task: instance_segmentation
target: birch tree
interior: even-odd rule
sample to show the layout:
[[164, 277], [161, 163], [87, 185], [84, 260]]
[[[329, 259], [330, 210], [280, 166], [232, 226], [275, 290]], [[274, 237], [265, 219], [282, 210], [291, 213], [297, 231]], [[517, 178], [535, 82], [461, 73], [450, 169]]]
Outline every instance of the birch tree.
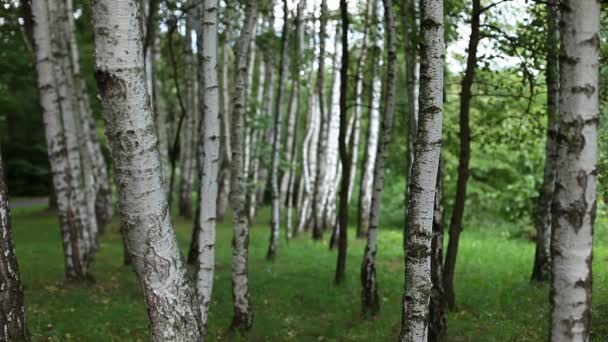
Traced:
[[218, 10], [219, 4], [218, 0], [206, 0], [203, 5], [199, 32], [197, 42], [199, 58], [199, 73], [202, 122], [202, 135], [199, 139], [199, 150], [203, 154], [199, 157], [201, 169], [199, 187], [199, 214], [198, 259], [197, 288], [201, 304], [202, 324], [204, 330], [207, 320], [207, 315], [211, 301], [215, 260], [215, 236], [220, 152], [220, 134], [219, 94], [217, 64]]
[[[381, 25], [374, 25], [376, 29], [371, 29], [371, 35], [374, 41], [374, 53], [372, 57], [372, 83], [369, 94], [370, 103], [367, 132], [366, 144], [362, 166], [360, 181], [360, 187], [358, 209], [358, 215], [357, 236], [366, 236], [369, 225], [374, 176], [374, 171], [378, 142], [378, 137], [380, 122], [380, 106], [382, 86], [382, 81], [380, 75], [381, 66], [383, 61], [383, 41]], [[382, 16], [378, 9], [377, 0], [373, 1], [373, 13], [372, 17], [381, 20]], [[375, 19], [372, 23], [376, 23]]]
[[391, 0], [383, 0], [384, 13], [385, 36], [387, 55], [387, 64], [384, 82], [385, 94], [381, 126], [380, 131], [381, 140], [378, 146], [374, 169], [373, 190], [367, 239], [361, 268], [362, 298], [363, 314], [376, 314], [380, 308], [376, 278], [376, 261], [377, 239], [381, 199], [384, 182], [384, 166], [388, 153], [388, 147], [390, 143], [395, 103], [396, 69], [396, 44], [393, 9]]
[[43, 116], [47, 146], [59, 216], [64, 250], [65, 271], [67, 279], [84, 279], [88, 277], [89, 264], [94, 250], [94, 242], [96, 230], [96, 220], [87, 199], [84, 187], [81, 160], [81, 151], [77, 133], [79, 128], [76, 122], [76, 103], [71, 82], [71, 74], [67, 36], [65, 29], [67, 20], [65, 9], [62, 4], [55, 2], [37, 2], [32, 4], [33, 30], [36, 49], [36, 64], [38, 76], [38, 85]]
[[431, 287], [429, 308], [428, 331], [428, 342], [440, 342], [447, 341], [447, 321], [445, 315], [445, 309], [443, 283], [443, 241], [445, 217], [445, 212], [443, 192], [442, 165], [442, 159], [440, 155], [435, 192], [431, 246]]
[[117, 185], [120, 212], [127, 245], [144, 294], [153, 341], [192, 341], [201, 339], [202, 327], [196, 292], [180, 254], [173, 228], [161, 171], [161, 164], [150, 99], [147, 91], [144, 63], [140, 3], [136, 0], [97, 0], [92, 3], [96, 53], [96, 78], [103, 106], [108, 138], [113, 159], [115, 181]]
[[281, 143], [281, 133], [283, 121], [282, 105], [282, 101], [287, 74], [287, 53], [289, 13], [287, 4], [287, 0], [283, 0], [283, 26], [281, 40], [279, 68], [279, 76], [276, 100], [275, 101], [272, 150], [271, 181], [272, 206], [271, 231], [267, 259], [272, 259], [276, 257], [280, 230], [280, 220], [281, 216], [280, 211], [281, 207], [279, 181], [279, 167]]
[[325, 108], [325, 84], [324, 79], [325, 57], [328, 13], [327, 4], [327, 0], [321, 0], [320, 11], [319, 47], [318, 68], [316, 84], [316, 89], [318, 96], [320, 115], [320, 133], [317, 146], [317, 165], [313, 204], [313, 226], [312, 235], [314, 240], [322, 240], [324, 228], [323, 221], [324, 208], [323, 201], [324, 193], [323, 189], [325, 178], [325, 149], [327, 138], [327, 112]]
[[28, 341], [30, 340], [26, 325], [24, 314], [24, 304], [23, 289], [21, 283], [19, 269], [15, 252], [15, 245], [11, 225], [10, 210], [7, 186], [4, 175], [4, 168], [0, 156], [0, 235], [2, 238], [0, 241], [0, 285], [2, 289], [0, 292], [0, 340], [5, 341]]
[[401, 11], [401, 16], [406, 67], [408, 110], [407, 118], [408, 126], [408, 140], [407, 176], [409, 181], [412, 163], [414, 158], [418, 121], [419, 72], [419, 63], [417, 47], [418, 37], [418, 29], [419, 23], [418, 19], [419, 5], [420, 0], [402, 0]]
[[589, 341], [591, 325], [593, 228], [596, 214], [596, 191], [598, 140], [599, 103], [598, 90], [599, 83], [600, 21], [600, 2], [593, 0], [576, 1], [562, 0], [560, 4], [561, 11], [560, 30], [560, 78], [559, 131], [557, 139], [557, 174], [552, 214], [551, 263], [551, 341]]
[[557, 144], [556, 140], [558, 131], [557, 119], [559, 92], [559, 25], [559, 8], [557, 3], [546, 3], [547, 28], [546, 49], [547, 53], [545, 75], [546, 73], [547, 99], [546, 109], [547, 117], [547, 134], [545, 150], [545, 162], [543, 178], [543, 182], [538, 200], [538, 206], [536, 214], [536, 249], [533, 270], [531, 280], [540, 283], [548, 282], [550, 278], [551, 267], [550, 262], [551, 220], [551, 204], [555, 188]]
[[408, 194], [405, 254], [405, 290], [403, 295], [400, 340], [411, 342], [426, 341], [428, 337], [429, 302], [432, 285], [431, 280], [431, 250], [433, 230], [435, 193], [441, 146], [443, 101], [444, 47], [443, 0], [422, 0], [421, 11], [420, 58], [421, 62], [419, 106], [420, 110], [415, 155], [412, 166]]
[[246, 109], [246, 96], [248, 68], [248, 61], [250, 42], [254, 34], [257, 17], [257, 0], [249, 0], [245, 7], [245, 21], [235, 48], [235, 69], [232, 95], [231, 140], [232, 159], [231, 164], [231, 187], [230, 200], [233, 212], [233, 229], [232, 282], [233, 305], [234, 313], [232, 324], [233, 329], [244, 331], [251, 329], [253, 315], [250, 299], [248, 280], [248, 255], [249, 233], [243, 167], [244, 116]]

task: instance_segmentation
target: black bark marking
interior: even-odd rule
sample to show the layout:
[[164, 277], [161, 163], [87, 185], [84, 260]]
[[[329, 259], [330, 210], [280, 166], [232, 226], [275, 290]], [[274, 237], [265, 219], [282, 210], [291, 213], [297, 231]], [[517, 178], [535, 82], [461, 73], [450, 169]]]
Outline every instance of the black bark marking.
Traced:
[[107, 71], [97, 69], [95, 76], [100, 94], [102, 98], [106, 99], [113, 99], [115, 98], [126, 99], [126, 82], [121, 78]]
[[571, 89], [572, 93], [577, 94], [583, 93], [585, 95], [589, 98], [596, 93], [596, 88], [592, 85], [588, 83], [586, 84], [572, 87]]

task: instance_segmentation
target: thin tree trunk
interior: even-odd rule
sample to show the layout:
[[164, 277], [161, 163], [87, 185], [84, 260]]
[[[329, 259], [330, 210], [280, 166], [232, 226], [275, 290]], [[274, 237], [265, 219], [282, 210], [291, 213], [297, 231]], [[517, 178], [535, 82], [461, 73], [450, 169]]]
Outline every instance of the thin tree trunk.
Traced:
[[113, 159], [115, 181], [118, 185], [119, 205], [128, 248], [145, 297], [153, 341], [193, 341], [201, 339], [202, 327], [196, 292], [180, 254], [173, 228], [161, 171], [161, 162], [150, 99], [147, 90], [142, 43], [142, 27], [139, 20], [141, 8], [138, 0], [95, 0], [92, 7], [96, 50], [96, 78], [103, 106], [108, 138]]
[[221, 82], [222, 90], [220, 91], [221, 113], [221, 123], [223, 131], [221, 137], [222, 162], [220, 172], [220, 177], [218, 194], [217, 213], [218, 220], [222, 220], [225, 214], [228, 204], [230, 188], [230, 164], [232, 156], [230, 137], [230, 105], [228, 73], [228, 65], [229, 61], [226, 41], [226, 37], [228, 30], [227, 26], [224, 31], [224, 41], [222, 49]]
[[271, 178], [272, 206], [271, 231], [267, 259], [274, 259], [277, 253], [280, 230], [280, 209], [281, 207], [279, 181], [279, 168], [281, 144], [281, 134], [283, 117], [282, 108], [282, 101], [287, 74], [287, 60], [288, 26], [289, 22], [288, 17], [289, 13], [287, 4], [287, 0], [283, 0], [283, 25], [281, 41], [279, 68], [279, 81], [275, 103], [273, 132], [272, 153]]
[[419, 66], [419, 62], [417, 50], [418, 42], [418, 33], [419, 19], [418, 21], [419, 10], [418, 6], [420, 0], [402, 0], [401, 13], [401, 17], [404, 41], [404, 46], [406, 66], [407, 88], [408, 110], [408, 139], [407, 152], [408, 150], [407, 166], [407, 181], [409, 182], [410, 178], [411, 168], [413, 162], [415, 150], [418, 121]]
[[320, 114], [320, 134], [317, 146], [317, 165], [314, 194], [312, 203], [313, 213], [313, 221], [312, 238], [315, 240], [322, 240], [324, 228], [323, 221], [324, 208], [323, 201], [324, 196], [325, 166], [325, 150], [327, 139], [327, 133], [328, 117], [325, 106], [325, 84], [324, 80], [325, 58], [328, 12], [327, 5], [327, 0], [321, 0], [320, 15], [319, 48], [318, 70], [317, 77], [316, 90], [318, 94], [318, 98]]
[[[83, 197], [84, 191], [78, 184], [82, 177], [80, 173], [78, 143], [74, 138], [76, 126], [72, 125], [72, 137], [68, 140], [63, 117], [73, 115], [71, 105], [66, 93], [66, 80], [69, 70], [63, 69], [61, 59], [67, 49], [58, 45], [63, 39], [57, 29], [57, 17], [58, 8], [53, 9], [55, 15], [51, 15], [51, 9], [48, 2], [39, 1], [32, 3], [32, 15], [34, 23], [34, 35], [36, 48], [38, 80], [41, 107], [42, 107], [48, 153], [53, 179], [53, 184], [57, 200], [64, 251], [65, 271], [67, 280], [87, 278], [89, 262], [89, 241], [87, 241], [90, 221], [88, 211]], [[63, 77], [61, 81], [57, 76]]]
[[168, 114], [164, 98], [162, 94], [162, 82], [160, 77], [154, 75], [158, 75], [160, 71], [160, 66], [162, 62], [161, 47], [160, 36], [157, 34], [154, 39], [154, 44], [152, 49], [154, 65], [157, 70], [153, 75], [154, 79], [153, 82], [154, 89], [153, 93], [154, 99], [155, 121], [155, 126], [159, 141], [159, 147], [161, 158], [161, 165], [163, 180], [165, 190], [169, 195], [170, 160], [169, 162], [169, 143], [170, 139], [167, 128], [168, 124], [167, 115]]
[[447, 321], [445, 315], [445, 309], [443, 285], [443, 253], [444, 215], [442, 168], [441, 155], [440, 157], [436, 185], [434, 204], [433, 222], [431, 246], [431, 281], [432, 285], [430, 295], [430, 303], [428, 323], [429, 327], [428, 342], [442, 342], [447, 341]]
[[340, 0], [340, 11], [342, 27], [342, 32], [341, 36], [342, 42], [342, 50], [340, 76], [340, 101], [339, 132], [339, 153], [342, 166], [342, 180], [340, 190], [340, 199], [338, 219], [339, 234], [338, 251], [335, 281], [338, 284], [343, 283], [345, 278], [347, 249], [348, 245], [347, 235], [348, 229], [348, 196], [350, 180], [351, 157], [348, 150], [346, 133], [347, 129], [347, 92], [349, 60], [348, 41], [348, 32], [349, 24], [347, 2], [346, 0]]
[[376, 276], [376, 262], [377, 240], [381, 200], [384, 182], [384, 166], [388, 153], [388, 147], [390, 143], [393, 118], [395, 107], [396, 67], [396, 43], [394, 18], [391, 0], [383, 0], [385, 35], [387, 55], [386, 77], [384, 83], [385, 94], [382, 121], [380, 131], [381, 140], [377, 152], [374, 169], [373, 188], [369, 224], [367, 232], [367, 240], [361, 267], [362, 297], [362, 313], [374, 315], [380, 310], [380, 304], [378, 294]]
[[[358, 214], [357, 237], [366, 236], [369, 225], [373, 189], [374, 175], [374, 170], [378, 146], [378, 137], [380, 122], [380, 106], [382, 87], [382, 83], [380, 75], [381, 70], [380, 66], [383, 60], [383, 46], [381, 25], [375, 25], [377, 29], [372, 29], [371, 34], [374, 40], [374, 54], [372, 60], [372, 83], [369, 93], [369, 101], [370, 105], [368, 122], [368, 126], [365, 151], [362, 166], [360, 181], [360, 188], [358, 208]], [[373, 1], [373, 13], [372, 17], [376, 19], [373, 23], [380, 22], [381, 15], [378, 14], [378, 9], [377, 0]]]
[[405, 256], [405, 289], [402, 302], [402, 318], [400, 340], [410, 342], [426, 341], [428, 337], [429, 300], [432, 289], [431, 272], [435, 192], [438, 182], [438, 171], [441, 147], [443, 104], [444, 46], [443, 0], [421, 0], [421, 20], [424, 24], [421, 29], [420, 57], [421, 63], [421, 75], [419, 104], [420, 112], [420, 120], [417, 133], [415, 155], [410, 173], [411, 177], [409, 184], [407, 212]]
[[551, 268], [550, 257], [551, 225], [551, 207], [555, 186], [556, 171], [558, 120], [557, 121], [559, 93], [559, 9], [558, 4], [547, 3], [546, 8], [547, 21], [546, 62], [546, 70], [547, 102], [546, 106], [547, 120], [547, 130], [543, 184], [539, 195], [536, 216], [536, 250], [531, 281], [538, 283], [547, 283], [550, 279]]
[[444, 287], [446, 298], [446, 303], [452, 311], [455, 307], [455, 301], [454, 278], [458, 248], [460, 234], [462, 230], [462, 224], [466, 198], [467, 185], [469, 174], [470, 148], [470, 133], [469, 120], [470, 104], [472, 95], [471, 90], [474, 80], [477, 62], [477, 50], [480, 37], [480, 17], [481, 11], [480, 0], [472, 0], [472, 9], [471, 32], [468, 47], [468, 53], [465, 73], [461, 83], [459, 126], [460, 147], [458, 173], [455, 197], [449, 229], [449, 241], [445, 260]]
[[257, 182], [259, 173], [260, 159], [261, 155], [259, 142], [264, 130], [259, 129], [257, 122], [261, 119], [264, 114], [263, 106], [264, 98], [264, 92], [266, 85], [266, 64], [265, 59], [260, 52], [258, 75], [258, 86], [256, 96], [256, 109], [255, 118], [256, 123], [252, 129], [252, 137], [251, 144], [252, 152], [251, 159], [252, 157], [251, 165], [248, 177], [251, 184], [253, 184], [251, 191], [248, 192], [247, 207], [248, 216], [250, 221], [255, 218], [257, 203]]
[[580, 1], [562, 0], [560, 4], [561, 11], [560, 30], [561, 43], [560, 54], [560, 86], [559, 131], [557, 141], [557, 176], [552, 210], [551, 271], [551, 342], [588, 341], [591, 330], [593, 232], [596, 214], [596, 192], [599, 108], [598, 88], [599, 84], [600, 22], [600, 2], [595, 0], [584, 0]]
[[199, 78], [201, 82], [200, 90], [202, 123], [202, 135], [199, 139], [199, 150], [203, 153], [199, 156], [200, 166], [199, 215], [198, 256], [197, 289], [201, 303], [202, 325], [205, 330], [211, 299], [215, 261], [215, 248], [216, 210], [220, 153], [220, 138], [221, 133], [219, 107], [219, 94], [217, 64], [218, 13], [219, 5], [218, 0], [204, 0], [200, 25], [200, 30], [197, 41], [199, 58]]
[[2, 279], [2, 291], [0, 291], [0, 325], [2, 328], [0, 331], [0, 340], [5, 341], [29, 341], [30, 339], [26, 326], [24, 314], [24, 299], [17, 260], [11, 224], [9, 200], [7, 186], [5, 181], [3, 164], [0, 156], [0, 235], [2, 238], [0, 241], [0, 279]]
[[257, 16], [257, 4], [256, 0], [249, 0], [245, 8], [245, 21], [235, 48], [235, 69], [233, 86], [231, 144], [232, 155], [231, 168], [231, 187], [230, 200], [233, 212], [233, 231], [232, 286], [234, 315], [232, 322], [232, 327], [237, 330], [246, 331], [251, 328], [253, 316], [250, 299], [248, 280], [248, 253], [249, 235], [248, 220], [246, 208], [246, 197], [243, 170], [244, 115], [247, 109], [245, 93], [247, 88], [248, 60], [250, 42], [253, 38]]
[[308, 225], [309, 221], [314, 213], [314, 191], [316, 182], [317, 160], [317, 150], [319, 135], [320, 115], [318, 103], [318, 95], [315, 91], [309, 97], [308, 111], [309, 115], [307, 134], [303, 143], [302, 157], [304, 189], [303, 200], [301, 205], [299, 205], [299, 221], [297, 231], [303, 231]]
[[86, 169], [91, 173], [90, 177], [90, 187], [87, 187], [94, 199], [94, 210], [98, 228], [101, 229], [112, 219], [113, 213], [113, 207], [112, 196], [106, 162], [103, 156], [92, 111], [90, 105], [86, 84], [80, 70], [80, 60], [78, 46], [76, 40], [72, 0], [67, 0], [66, 3], [68, 31], [69, 35], [69, 43], [72, 56], [72, 69], [76, 96], [78, 103], [82, 128], [82, 140], [86, 148], [85, 157], [82, 161], [90, 164]]

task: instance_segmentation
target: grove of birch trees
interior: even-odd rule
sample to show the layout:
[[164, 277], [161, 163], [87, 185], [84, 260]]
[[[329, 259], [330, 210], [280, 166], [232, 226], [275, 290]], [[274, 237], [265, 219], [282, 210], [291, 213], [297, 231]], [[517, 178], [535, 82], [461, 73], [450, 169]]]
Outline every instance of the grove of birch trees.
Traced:
[[[462, 290], [498, 282], [474, 264], [486, 256], [470, 250], [491, 243], [499, 244], [489, 253], [501, 254], [500, 245], [515, 239], [531, 244], [520, 252], [530, 257], [507, 276], [522, 280], [518, 288], [502, 290], [516, 297], [520, 287], [541, 295], [547, 312], [536, 320], [550, 342], [608, 340], [608, 332], [600, 327], [606, 307], [591, 301], [606, 286], [605, 275], [592, 277], [606, 260], [594, 260], [594, 248], [604, 247], [603, 236], [608, 190], [602, 183], [608, 170], [608, 138], [602, 116], [608, 115], [608, 6], [605, 1], [429, 0], [6, 0], [0, 13], [0, 64], [7, 67], [0, 78], [1, 133], [0, 188], [0, 341], [42, 340], [33, 313], [28, 311], [31, 268], [20, 277], [25, 253], [46, 257], [19, 239], [27, 228], [9, 213], [29, 194], [48, 196], [59, 242], [51, 246], [63, 255], [63, 283], [86, 292], [108, 280], [99, 274], [114, 258], [139, 287], [131, 293], [145, 308], [147, 339], [155, 341], [220, 341], [216, 323], [229, 324], [227, 339], [324, 341], [326, 337], [301, 335], [278, 328], [291, 323], [303, 308], [315, 305], [304, 297], [334, 290], [348, 294], [351, 323], [335, 325], [342, 330], [336, 340], [376, 340], [347, 333], [350, 325], [380, 331], [381, 339], [407, 342], [489, 340], [461, 330], [460, 318], [471, 306]], [[281, 271], [294, 279], [280, 284], [301, 306], [287, 305], [271, 291]], [[284, 318], [268, 327], [268, 310], [289, 310]], [[332, 322], [332, 312], [307, 313], [308, 318]], [[471, 273], [479, 274], [481, 285], [466, 282]], [[315, 278], [314, 288], [303, 286], [306, 276]], [[485, 237], [471, 243], [469, 233]], [[511, 320], [503, 313], [492, 320]], [[504, 259], [498, 269], [516, 261]], [[508, 225], [501, 233], [493, 226]]]

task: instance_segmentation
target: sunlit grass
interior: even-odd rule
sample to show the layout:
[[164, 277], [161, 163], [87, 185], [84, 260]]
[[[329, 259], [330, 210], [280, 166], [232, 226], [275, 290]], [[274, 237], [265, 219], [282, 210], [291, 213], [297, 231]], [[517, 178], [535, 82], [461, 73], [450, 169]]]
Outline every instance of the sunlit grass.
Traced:
[[[381, 229], [378, 256], [378, 277], [382, 307], [381, 313], [374, 320], [365, 320], [360, 315], [359, 270], [364, 243], [351, 237], [349, 248], [346, 283], [338, 287], [332, 284], [337, 254], [328, 250], [327, 242], [317, 244], [304, 235], [287, 243], [282, 239], [277, 260], [271, 263], [265, 260], [269, 231], [267, 215], [264, 211], [252, 228], [249, 272], [254, 312], [254, 326], [247, 339], [253, 341], [390, 341], [395, 339], [399, 328], [401, 295], [403, 287], [403, 237], [398, 229]], [[96, 282], [92, 284], [70, 285], [63, 284], [63, 262], [57, 219], [54, 213], [44, 211], [16, 210], [13, 215], [17, 249], [26, 298], [26, 314], [30, 331], [35, 341], [100, 341], [149, 340], [145, 310], [135, 275], [131, 268], [122, 265], [122, 247], [116, 220], [101, 240], [101, 247], [92, 270]], [[506, 238], [496, 227], [489, 226], [463, 232], [456, 279], [458, 310], [449, 314], [449, 341], [546, 341], [548, 329], [548, 289], [531, 286], [528, 281], [533, 257], [533, 246], [529, 241]], [[229, 218], [218, 227], [217, 256], [217, 270], [209, 326], [209, 340], [240, 340], [227, 329], [231, 321], [230, 247], [231, 231]], [[594, 306], [593, 341], [606, 341], [608, 337], [608, 274], [604, 266], [608, 257], [607, 245], [597, 242], [594, 261]], [[178, 218], [176, 229], [185, 254], [191, 232], [191, 223]]]

